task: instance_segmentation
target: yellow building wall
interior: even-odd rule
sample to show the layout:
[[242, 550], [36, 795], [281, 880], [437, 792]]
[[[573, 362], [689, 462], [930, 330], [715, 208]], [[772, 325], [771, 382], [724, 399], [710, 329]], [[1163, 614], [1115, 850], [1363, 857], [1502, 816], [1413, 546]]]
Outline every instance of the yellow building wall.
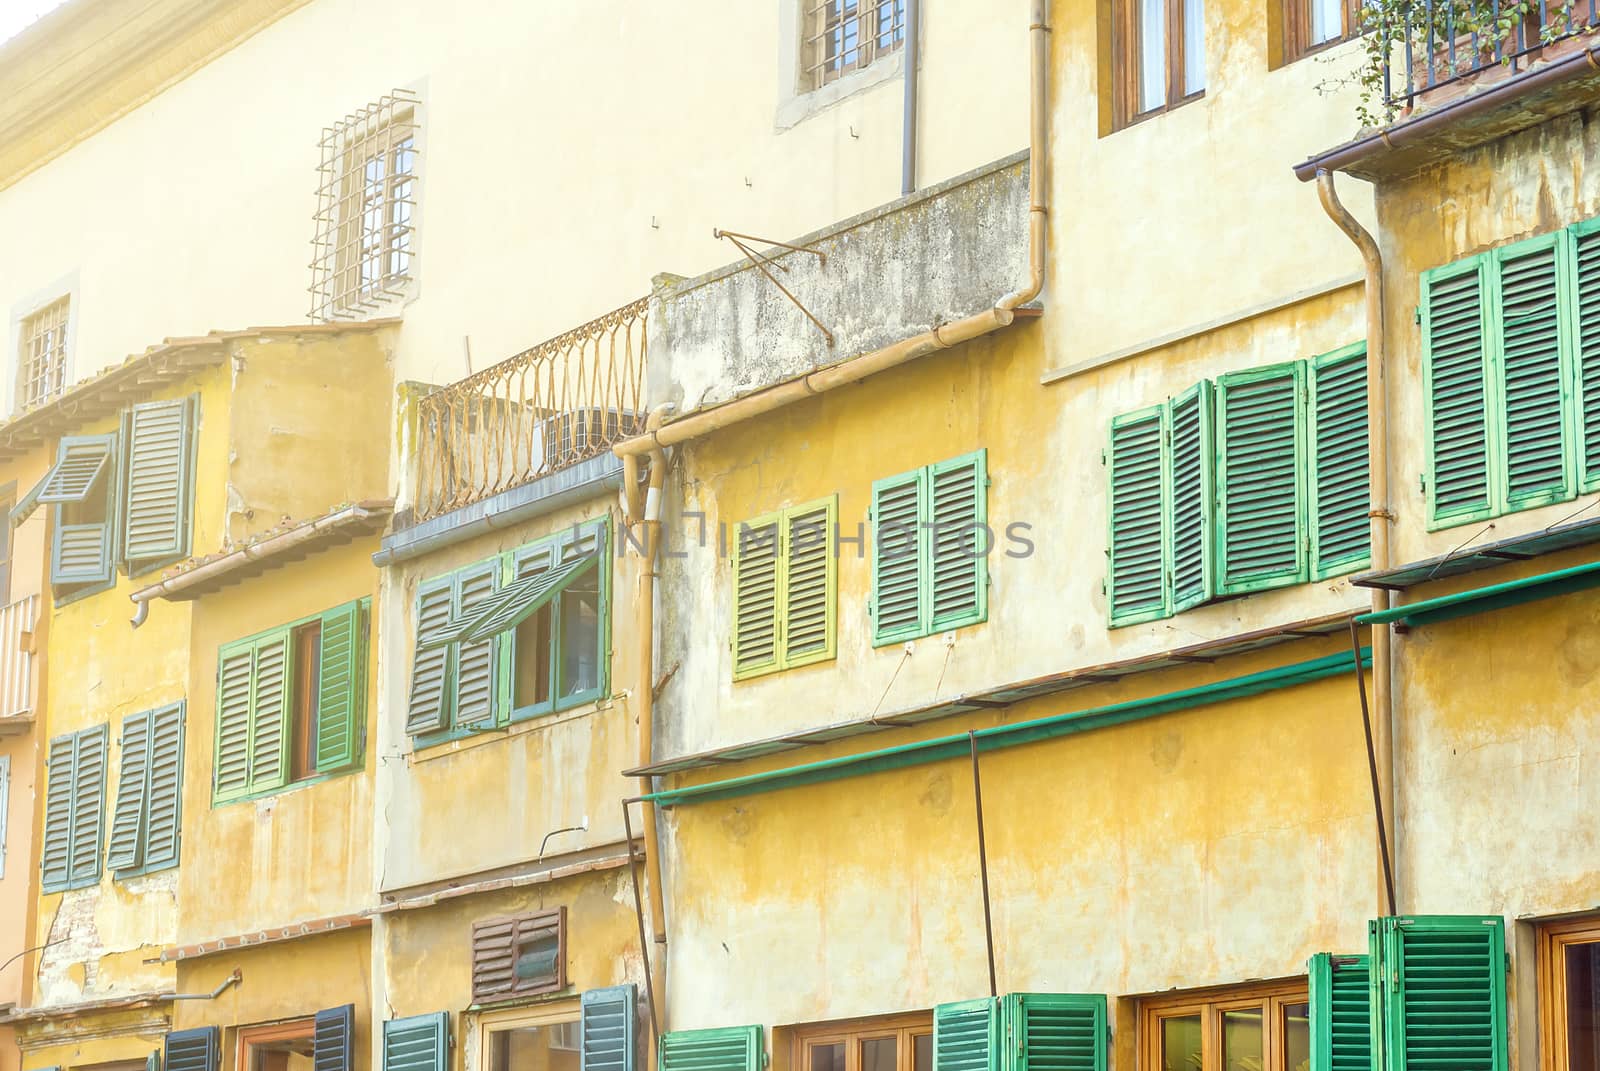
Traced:
[[59, 1067], [69, 1071], [113, 1063], [144, 1061], [150, 1054], [161, 1050], [164, 1036], [170, 1026], [173, 1005], [169, 1002], [156, 1002], [146, 1006], [124, 1010], [113, 1010], [69, 1018], [32, 1022], [18, 1027], [17, 1034], [23, 1066], [27, 1068]]

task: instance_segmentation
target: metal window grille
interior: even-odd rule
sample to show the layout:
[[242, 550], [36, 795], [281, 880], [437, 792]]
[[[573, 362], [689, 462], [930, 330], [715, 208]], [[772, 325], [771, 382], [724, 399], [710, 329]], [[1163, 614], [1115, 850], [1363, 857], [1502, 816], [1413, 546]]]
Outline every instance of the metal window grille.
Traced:
[[396, 90], [323, 131], [320, 149], [318, 196], [313, 251], [310, 317], [319, 321], [356, 318], [402, 295], [415, 267], [414, 233], [417, 151], [416, 96]]
[[65, 386], [68, 325], [70, 298], [63, 298], [22, 321], [21, 358], [18, 398], [21, 407], [37, 405], [49, 400], [62, 392]]
[[805, 28], [806, 75], [812, 88], [819, 88], [852, 71], [866, 67], [879, 57], [903, 47], [905, 31], [905, 0], [814, 0], [807, 9]]

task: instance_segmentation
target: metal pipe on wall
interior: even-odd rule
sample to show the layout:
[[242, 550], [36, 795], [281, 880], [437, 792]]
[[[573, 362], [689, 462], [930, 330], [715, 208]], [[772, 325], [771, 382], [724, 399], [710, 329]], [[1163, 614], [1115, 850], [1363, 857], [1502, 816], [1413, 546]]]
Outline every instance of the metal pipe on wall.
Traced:
[[904, 31], [905, 35], [903, 89], [902, 176], [902, 196], [911, 195], [917, 188], [917, 166], [918, 85], [920, 46], [920, 0], [906, 0]]

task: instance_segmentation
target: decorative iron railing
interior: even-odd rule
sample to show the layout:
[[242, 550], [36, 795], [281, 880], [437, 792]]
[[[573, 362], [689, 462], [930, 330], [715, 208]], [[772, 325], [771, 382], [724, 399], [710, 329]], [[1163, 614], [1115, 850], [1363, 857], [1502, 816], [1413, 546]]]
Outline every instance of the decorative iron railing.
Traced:
[[33, 706], [33, 669], [32, 636], [37, 618], [39, 596], [28, 596], [0, 608], [0, 720], [29, 713]]
[[420, 521], [468, 505], [596, 456], [642, 429], [647, 299], [641, 299], [429, 394], [419, 402], [415, 516]]

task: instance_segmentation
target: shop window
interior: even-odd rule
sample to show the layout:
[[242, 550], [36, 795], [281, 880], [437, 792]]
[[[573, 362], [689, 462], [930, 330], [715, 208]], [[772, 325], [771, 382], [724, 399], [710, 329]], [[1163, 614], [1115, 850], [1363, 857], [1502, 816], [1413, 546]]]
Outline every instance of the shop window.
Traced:
[[1310, 1065], [1310, 1005], [1304, 982], [1240, 987], [1170, 994], [1140, 1002], [1141, 1069], [1150, 1071], [1306, 1071]]

